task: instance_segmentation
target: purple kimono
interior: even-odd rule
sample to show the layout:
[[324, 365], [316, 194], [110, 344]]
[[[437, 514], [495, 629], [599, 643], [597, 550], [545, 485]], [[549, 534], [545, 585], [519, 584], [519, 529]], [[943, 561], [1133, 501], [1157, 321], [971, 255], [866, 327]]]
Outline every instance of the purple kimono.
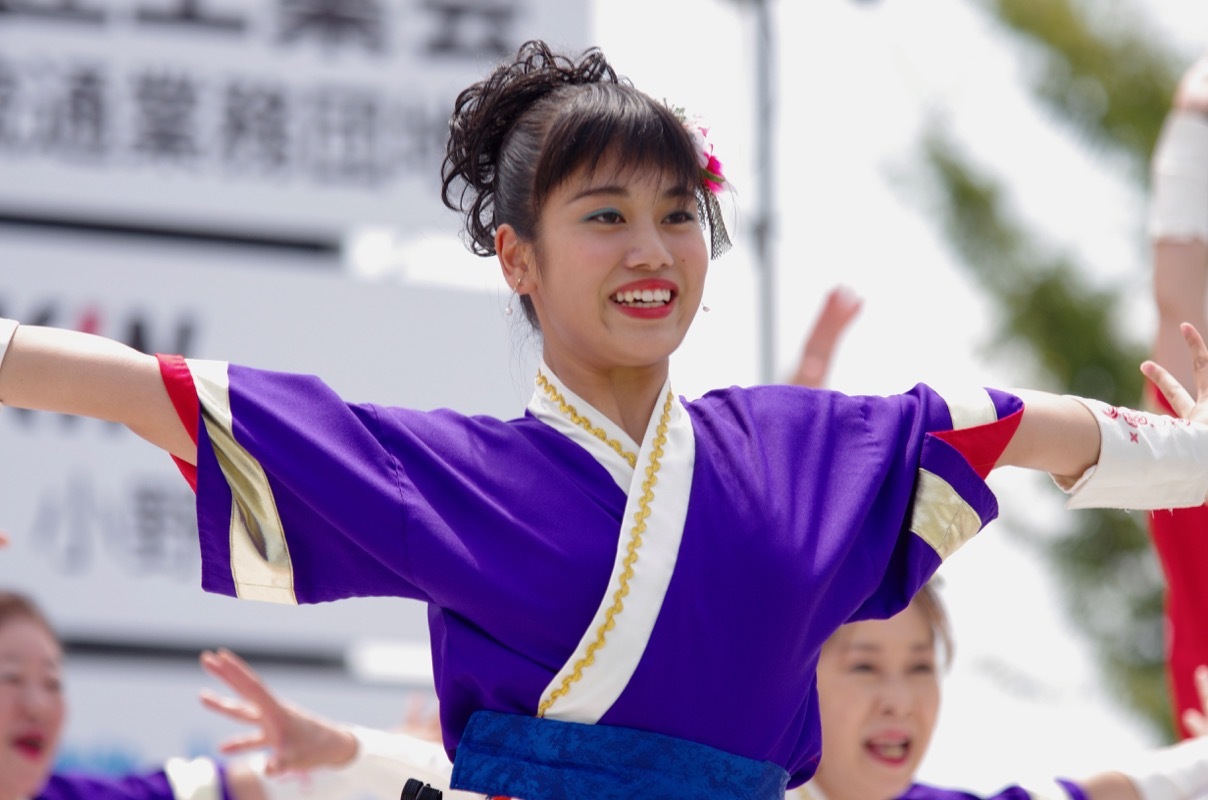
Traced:
[[[1036, 800], [1037, 794], [1018, 786], [1007, 787], [992, 795], [982, 798], [966, 791], [946, 789], [919, 784], [913, 784], [898, 800]], [[1078, 784], [1062, 779], [1055, 781], [1056, 787], [1065, 793], [1070, 800], [1088, 800], [1086, 794]]]
[[176, 789], [165, 770], [115, 777], [102, 777], [75, 773], [53, 774], [33, 800], [202, 800], [209, 797], [215, 800], [230, 800], [223, 771], [219, 765], [208, 763], [213, 778], [202, 786], [177, 779]]
[[[587, 450], [530, 414], [511, 421], [344, 402], [317, 378], [160, 356], [165, 385], [198, 446], [198, 466], [181, 468], [195, 482], [205, 590], [279, 602], [315, 603], [356, 596], [403, 596], [428, 603], [436, 685], [446, 746], [453, 753], [472, 712], [482, 709], [534, 716], [543, 690], [571, 655], [600, 604], [617, 554], [627, 494]], [[813, 775], [821, 749], [814, 671], [822, 642], [845, 622], [900, 612], [947, 555], [998, 514], [996, 501], [983, 480], [1018, 425], [1023, 403], [1012, 395], [984, 389], [978, 418], [922, 384], [905, 394], [881, 398], [781, 386], [721, 390], [684, 404], [696, 444], [679, 556], [648, 644], [624, 691], [598, 722], [687, 739], [788, 770], [793, 786]]]

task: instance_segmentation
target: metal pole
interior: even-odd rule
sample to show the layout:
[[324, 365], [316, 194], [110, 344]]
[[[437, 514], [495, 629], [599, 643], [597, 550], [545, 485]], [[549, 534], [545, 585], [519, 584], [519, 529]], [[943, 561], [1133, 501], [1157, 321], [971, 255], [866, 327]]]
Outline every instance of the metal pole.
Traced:
[[772, 250], [774, 195], [774, 175], [773, 60], [773, 35], [769, 0], [754, 0], [756, 15], [756, 90], [757, 105], [755, 123], [756, 153], [758, 177], [758, 206], [755, 225], [756, 265], [759, 281], [757, 320], [760, 333], [760, 379], [764, 384], [777, 382], [775, 342], [776, 332], [775, 275]]

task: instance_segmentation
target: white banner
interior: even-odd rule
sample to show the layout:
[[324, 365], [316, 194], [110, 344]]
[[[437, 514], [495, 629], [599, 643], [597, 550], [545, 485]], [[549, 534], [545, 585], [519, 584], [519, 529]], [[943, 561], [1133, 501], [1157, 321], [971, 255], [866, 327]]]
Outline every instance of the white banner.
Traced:
[[[521, 415], [531, 390], [532, 355], [525, 355], [502, 310], [501, 292], [466, 291], [430, 286], [357, 283], [334, 272], [288, 270], [260, 255], [223, 247], [184, 249], [132, 240], [119, 246], [109, 237], [54, 238], [6, 233], [0, 240], [0, 316], [111, 335], [147, 351], [171, 352], [321, 376], [345, 398], [420, 408], [448, 407], [507, 418]], [[65, 635], [171, 644], [292, 649], [340, 653], [351, 640], [391, 638], [426, 639], [426, 614], [421, 603], [395, 599], [360, 599], [308, 607], [284, 607], [203, 594], [200, 587], [192, 493], [168, 456], [117, 425], [8, 408], [0, 412], [0, 524], [14, 542], [0, 553], [0, 584], [31, 592]], [[494, 264], [485, 260], [458, 268], [493, 270]]]
[[588, 0], [152, 0], [19, 0], [0, 3], [0, 215], [79, 219], [112, 225], [162, 226], [248, 237], [287, 237], [336, 242], [350, 225], [388, 224], [409, 235], [429, 229], [456, 230], [456, 221], [439, 201], [439, 174], [449, 118], [456, 95], [529, 38], [542, 38], [577, 51], [587, 44]]

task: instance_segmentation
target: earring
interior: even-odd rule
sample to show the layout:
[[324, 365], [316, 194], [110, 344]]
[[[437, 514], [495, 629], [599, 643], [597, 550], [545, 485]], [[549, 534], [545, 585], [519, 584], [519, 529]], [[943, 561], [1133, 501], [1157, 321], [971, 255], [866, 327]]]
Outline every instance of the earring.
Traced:
[[711, 310], [709, 306], [702, 304], [701, 308], [702, 312], [707, 313]]
[[513, 289], [513, 293], [509, 298], [508, 303], [504, 310], [505, 315], [511, 317], [514, 313], [514, 311], [512, 303], [513, 299], [518, 299], [518, 294], [523, 282], [523, 275], [517, 281]]

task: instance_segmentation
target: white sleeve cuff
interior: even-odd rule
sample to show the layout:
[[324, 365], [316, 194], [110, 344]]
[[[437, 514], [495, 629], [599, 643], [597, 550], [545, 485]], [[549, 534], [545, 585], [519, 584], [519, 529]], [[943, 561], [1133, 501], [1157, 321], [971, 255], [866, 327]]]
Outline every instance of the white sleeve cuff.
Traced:
[[220, 800], [224, 797], [221, 772], [213, 760], [203, 757], [193, 759], [171, 758], [164, 764], [164, 773], [173, 792], [174, 800]]
[[1069, 496], [1066, 508], [1164, 509], [1200, 506], [1208, 499], [1208, 426], [1175, 418], [1110, 406], [1100, 401], [1073, 397], [1090, 410], [1099, 425], [1101, 440], [1098, 462], [1087, 470], [1072, 486], [1059, 485]]
[[332, 798], [374, 798], [378, 800], [397, 800], [408, 779], [415, 778], [445, 792], [447, 798], [452, 766], [441, 744], [405, 734], [354, 726], [349, 726], [357, 741], [357, 752], [352, 761], [342, 767], [318, 769], [304, 773], [295, 773], [269, 778], [263, 775], [265, 759], [261, 757], [250, 762], [260, 775], [267, 800], [299, 800], [304, 797], [325, 800]]

